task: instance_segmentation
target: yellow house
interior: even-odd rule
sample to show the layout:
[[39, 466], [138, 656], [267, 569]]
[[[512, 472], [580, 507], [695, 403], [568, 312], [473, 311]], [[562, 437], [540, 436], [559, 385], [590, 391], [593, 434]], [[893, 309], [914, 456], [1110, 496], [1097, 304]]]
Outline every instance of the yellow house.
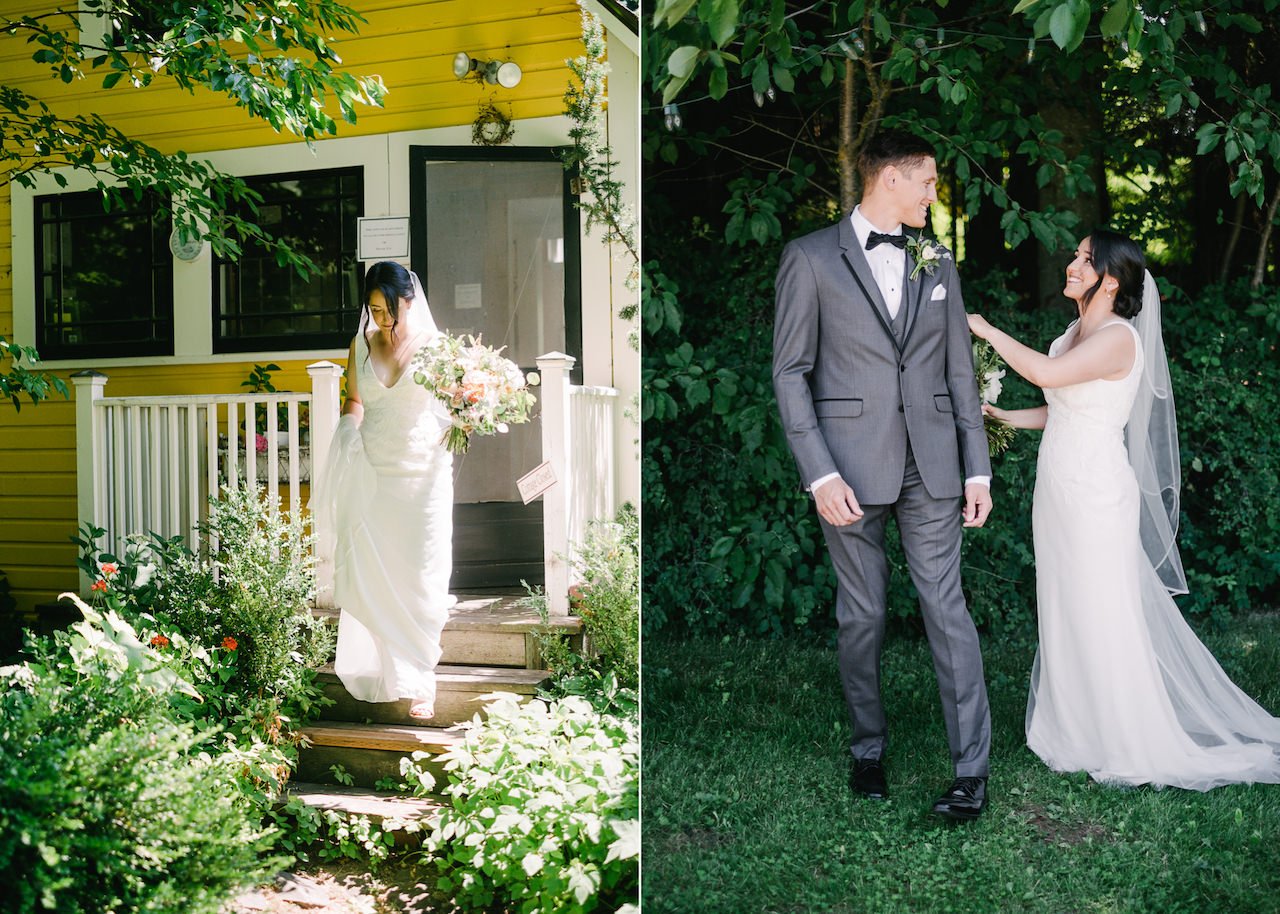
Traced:
[[[437, 324], [455, 333], [480, 333], [527, 369], [544, 353], [559, 351], [575, 357], [574, 383], [615, 389], [623, 406], [637, 393], [639, 368], [617, 311], [635, 297], [610, 249], [585, 231], [556, 149], [570, 143], [563, 96], [571, 76], [565, 62], [583, 53], [579, 6], [574, 2], [358, 0], [350, 4], [367, 19], [359, 34], [335, 43], [347, 71], [381, 77], [389, 90], [384, 108], [361, 108], [357, 125], [342, 125], [338, 136], [309, 146], [252, 119], [219, 97], [159, 83], [145, 89], [101, 89], [100, 79], [62, 85], [31, 59], [32, 45], [0, 37], [0, 85], [19, 85], [63, 113], [90, 112], [167, 153], [184, 150], [244, 179], [264, 196], [259, 221], [302, 247], [323, 269], [309, 284], [252, 252], [238, 262], [221, 261], [204, 245], [182, 245], [152, 212], [103, 213], [91, 179], [72, 170], [41, 177], [36, 188], [0, 188], [0, 336], [40, 349], [43, 368], [65, 378], [88, 369], [106, 375], [105, 398], [237, 394], [256, 365], [278, 364], [270, 379], [279, 390], [311, 390], [306, 366], [325, 360], [344, 365], [356, 319], [363, 266], [371, 259], [399, 259], [422, 277]], [[72, 535], [77, 527], [77, 404], [56, 397], [35, 407], [0, 404], [0, 560], [21, 614], [78, 584]], [[456, 470], [455, 588], [502, 587], [538, 576], [542, 558], [539, 506], [522, 504], [514, 480], [542, 461], [538, 422], [475, 444]], [[638, 184], [638, 43], [635, 14], [611, 0], [583, 0], [604, 21], [610, 66], [608, 138], [633, 205]], [[617, 460], [613, 497], [638, 502], [637, 430], [618, 408], [611, 432]], [[478, 115], [489, 103], [509, 119], [515, 134], [501, 145], [485, 145], [472, 135]], [[500, 82], [454, 76], [460, 53], [483, 67], [511, 62]], [[38, 12], [48, 0], [4, 0], [7, 7]]]

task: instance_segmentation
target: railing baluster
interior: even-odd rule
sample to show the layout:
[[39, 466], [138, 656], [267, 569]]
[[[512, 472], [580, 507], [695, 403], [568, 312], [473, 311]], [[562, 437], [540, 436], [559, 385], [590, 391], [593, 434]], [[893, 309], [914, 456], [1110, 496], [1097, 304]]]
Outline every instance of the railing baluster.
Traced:
[[299, 464], [300, 435], [299, 422], [299, 406], [297, 401], [289, 400], [287, 407], [288, 456], [289, 510], [294, 515], [300, 508], [300, 500], [299, 493], [300, 487]]
[[278, 420], [277, 399], [267, 398], [265, 402], [266, 418], [266, 429], [267, 493], [270, 516], [274, 518], [279, 511], [279, 475]]

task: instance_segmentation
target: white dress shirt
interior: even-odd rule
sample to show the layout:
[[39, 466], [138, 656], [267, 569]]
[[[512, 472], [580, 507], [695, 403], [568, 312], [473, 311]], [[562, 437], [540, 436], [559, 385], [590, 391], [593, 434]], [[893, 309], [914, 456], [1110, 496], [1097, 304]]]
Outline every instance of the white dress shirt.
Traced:
[[[879, 244], [872, 250], [866, 250], [866, 243], [872, 231], [898, 235], [902, 233], [902, 223], [886, 230], [874, 225], [863, 216], [859, 204], [853, 211], [850, 218], [855, 235], [871, 269], [873, 277], [883, 297], [891, 319], [895, 318], [901, 305], [903, 283], [906, 267], [906, 251], [886, 242]], [[809, 484], [810, 492], [815, 492], [819, 486], [840, 476], [838, 472], [828, 474]], [[974, 476], [966, 479], [966, 485], [975, 483], [990, 487], [991, 476]]]

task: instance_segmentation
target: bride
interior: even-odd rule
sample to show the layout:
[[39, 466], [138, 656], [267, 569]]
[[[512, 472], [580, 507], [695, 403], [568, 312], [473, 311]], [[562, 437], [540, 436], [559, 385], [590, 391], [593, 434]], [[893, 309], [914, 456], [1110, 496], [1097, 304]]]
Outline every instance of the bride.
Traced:
[[1054, 771], [1085, 771], [1103, 783], [1168, 785], [1203, 791], [1227, 783], [1280, 782], [1280, 723], [1233, 684], [1181, 616], [1170, 594], [1186, 592], [1185, 577], [1175, 542], [1180, 472], [1172, 396], [1160, 325], [1160, 300], [1138, 245], [1109, 230], [1097, 230], [1081, 242], [1066, 270], [1065, 295], [1076, 302], [1079, 315], [1043, 356], [973, 314], [968, 317], [972, 332], [991, 343], [1012, 369], [1044, 390], [1047, 406], [1014, 412], [988, 407], [986, 412], [1019, 428], [1042, 429], [1033, 506], [1039, 636], [1026, 719], [1027, 745]]
[[346, 398], [314, 505], [319, 521], [335, 531], [334, 600], [341, 609], [335, 670], [351, 696], [364, 701], [381, 702], [410, 699], [410, 716], [426, 720], [434, 715], [435, 667], [441, 656], [440, 635], [455, 599], [449, 593], [452, 551], [452, 456], [439, 442], [449, 417], [436, 399], [411, 378], [410, 360], [437, 331], [418, 277], [394, 261], [375, 262], [366, 275], [359, 333], [351, 343], [346, 372]]

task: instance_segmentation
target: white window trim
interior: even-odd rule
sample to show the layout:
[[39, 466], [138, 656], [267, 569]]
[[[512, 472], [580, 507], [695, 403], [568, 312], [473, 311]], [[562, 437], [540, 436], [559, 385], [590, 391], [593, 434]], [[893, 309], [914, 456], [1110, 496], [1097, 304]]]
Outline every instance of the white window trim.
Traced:
[[[364, 167], [364, 216], [408, 216], [410, 195], [409, 150], [411, 146], [470, 146], [471, 125], [316, 141], [313, 151], [303, 142], [243, 148], [191, 155], [229, 173], [242, 177], [356, 166]], [[255, 362], [284, 359], [293, 360], [342, 359], [347, 349], [281, 350], [216, 354], [212, 353], [213, 287], [210, 250], [207, 244], [198, 258], [190, 263], [173, 258], [174, 354], [169, 356], [104, 357], [41, 360], [40, 366], [53, 369], [96, 367], [101, 368]], [[97, 184], [91, 175], [70, 168], [58, 170], [68, 183], [60, 188], [52, 173], [37, 175], [34, 187], [11, 186], [12, 282], [14, 341], [21, 345], [35, 346], [36, 329], [36, 293], [34, 221], [34, 198], [41, 195], [93, 190]], [[562, 116], [517, 121], [516, 145], [538, 147], [568, 145], [570, 122]]]

